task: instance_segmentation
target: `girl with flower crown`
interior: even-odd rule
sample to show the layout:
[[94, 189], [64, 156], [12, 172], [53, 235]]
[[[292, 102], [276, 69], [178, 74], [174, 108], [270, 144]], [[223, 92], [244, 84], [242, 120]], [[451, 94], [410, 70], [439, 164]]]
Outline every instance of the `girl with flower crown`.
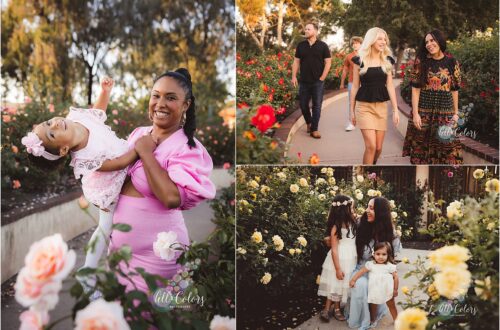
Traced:
[[[106, 116], [105, 110], [108, 104], [112, 87], [114, 83], [110, 77], [104, 77], [101, 81], [101, 92], [93, 108], [89, 109], [71, 108], [66, 118], [56, 117], [36, 125], [21, 141], [33, 162], [44, 168], [58, 168], [57, 164], [65, 161], [65, 156], [71, 154], [71, 164], [76, 178], [81, 178], [83, 192], [87, 200], [99, 207], [99, 223], [90, 240], [86, 256], [84, 267], [97, 268], [99, 260], [106, 246], [112, 228], [113, 210], [127, 174], [127, 167], [138, 159], [135, 149], [130, 150], [126, 141], [117, 137], [110, 127], [105, 124]], [[91, 279], [85, 286], [94, 284]]]
[[347, 196], [341, 195], [337, 195], [334, 199], [330, 208], [328, 218], [327, 231], [330, 236], [330, 242], [331, 248], [327, 255], [323, 264], [318, 291], [318, 296], [324, 296], [327, 298], [324, 309], [320, 314], [320, 318], [324, 321], [328, 322], [330, 318], [330, 312], [332, 301], [334, 306], [333, 311], [334, 318], [340, 321], [346, 320], [340, 309], [340, 303], [346, 303], [350, 293], [349, 284], [349, 277], [355, 267], [357, 262], [356, 238], [356, 219], [353, 211], [353, 200]]

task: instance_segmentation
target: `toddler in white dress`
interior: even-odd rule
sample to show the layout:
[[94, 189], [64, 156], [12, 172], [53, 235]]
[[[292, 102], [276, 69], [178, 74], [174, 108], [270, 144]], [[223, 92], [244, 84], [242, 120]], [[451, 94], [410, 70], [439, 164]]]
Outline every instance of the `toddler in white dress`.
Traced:
[[357, 280], [367, 272], [369, 272], [368, 283], [368, 301], [370, 309], [370, 314], [371, 322], [373, 323], [377, 313], [377, 305], [386, 303], [394, 320], [398, 317], [394, 299], [398, 294], [398, 285], [399, 283], [391, 246], [388, 242], [379, 242], [374, 245], [373, 257], [374, 261], [368, 261], [352, 278], [350, 282], [350, 287], [354, 287]]
[[353, 200], [347, 196], [341, 195], [337, 195], [333, 200], [328, 217], [327, 231], [330, 236], [330, 242], [331, 248], [326, 257], [322, 267], [322, 271], [319, 284], [318, 295], [327, 297], [324, 309], [320, 314], [320, 318], [324, 321], [329, 321], [330, 317], [330, 310], [332, 303], [334, 308], [333, 315], [337, 320], [342, 321], [346, 320], [340, 309], [340, 302], [345, 304], [349, 296], [349, 276], [353, 271], [357, 263], [356, 236], [356, 219], [353, 212]]
[[[74, 174], [77, 179], [81, 178], [83, 193], [88, 201], [99, 207], [99, 223], [87, 247], [85, 263], [83, 267], [96, 268], [99, 260], [107, 245], [112, 227], [113, 211], [126, 176], [128, 165], [137, 160], [137, 155], [134, 149], [129, 150], [126, 140], [118, 138], [105, 121], [107, 117], [105, 111], [109, 102], [110, 93], [113, 86], [112, 78], [104, 77], [101, 82], [101, 92], [93, 108], [89, 109], [82, 109], [71, 107], [69, 113], [66, 117], [55, 117], [38, 125], [22, 139], [22, 144], [26, 146], [31, 161], [40, 167], [55, 168], [65, 162], [65, 156], [71, 154], [71, 165], [74, 169]], [[95, 284], [90, 279], [88, 285]]]

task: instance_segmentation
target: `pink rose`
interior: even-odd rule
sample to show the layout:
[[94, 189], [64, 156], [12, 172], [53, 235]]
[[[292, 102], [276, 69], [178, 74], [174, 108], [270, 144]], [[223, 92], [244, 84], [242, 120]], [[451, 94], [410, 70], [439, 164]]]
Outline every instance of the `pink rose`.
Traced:
[[215, 315], [210, 324], [209, 329], [212, 330], [236, 330], [236, 318], [224, 317], [217, 315]]
[[21, 314], [19, 318], [21, 323], [19, 330], [42, 330], [44, 326], [48, 323], [49, 319], [49, 315], [48, 315], [47, 311], [38, 311], [33, 309], [29, 309], [31, 310], [25, 311]]
[[114, 330], [125, 330], [130, 328], [123, 316], [123, 309], [119, 302], [108, 302], [101, 298], [93, 302], [83, 309], [77, 312], [75, 321], [76, 325], [75, 330], [99, 329]]
[[18, 303], [25, 307], [32, 307], [38, 310], [50, 310], [54, 308], [58, 302], [58, 293], [62, 286], [60, 281], [55, 282], [51, 281], [41, 283], [35, 280], [30, 276], [26, 267], [21, 269], [18, 275], [15, 286], [15, 298]]
[[60, 234], [56, 234], [51, 236], [46, 237], [39, 241], [32, 244], [28, 253], [25, 258], [25, 268], [27, 269], [28, 275], [38, 282], [57, 281], [61, 281], [65, 279], [74, 267], [76, 260], [76, 255], [73, 250], [69, 250], [67, 245]]

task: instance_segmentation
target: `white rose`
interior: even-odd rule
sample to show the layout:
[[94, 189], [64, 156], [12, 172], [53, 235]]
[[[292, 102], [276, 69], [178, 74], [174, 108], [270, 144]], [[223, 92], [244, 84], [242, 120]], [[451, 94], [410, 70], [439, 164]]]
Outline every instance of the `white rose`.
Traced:
[[299, 186], [296, 184], [291, 184], [290, 187], [290, 191], [293, 193], [297, 193], [299, 190]]
[[393, 200], [391, 200], [389, 201], [390, 205], [391, 208], [395, 208], [396, 206], [395, 201]]
[[128, 330], [130, 328], [123, 316], [123, 309], [119, 302], [108, 302], [101, 298], [92, 302], [83, 309], [77, 312], [75, 320], [76, 325], [75, 330], [89, 330], [99, 328], [99, 329], [120, 330]]
[[212, 330], [236, 330], [236, 318], [224, 317], [217, 315], [215, 315], [210, 324], [209, 329]]
[[306, 179], [304, 178], [300, 178], [299, 181], [300, 186], [305, 187], [309, 186], [308, 185], [308, 183]]
[[170, 261], [175, 259], [177, 250], [175, 248], [179, 246], [177, 239], [177, 234], [172, 231], [167, 232], [161, 232], [157, 234], [157, 240], [153, 244], [153, 250], [155, 255], [163, 260]]
[[357, 175], [356, 178], [358, 182], [362, 183], [364, 180], [364, 179], [363, 175]]
[[363, 195], [360, 191], [359, 193], [355, 194], [356, 199], [361, 200], [363, 199]]

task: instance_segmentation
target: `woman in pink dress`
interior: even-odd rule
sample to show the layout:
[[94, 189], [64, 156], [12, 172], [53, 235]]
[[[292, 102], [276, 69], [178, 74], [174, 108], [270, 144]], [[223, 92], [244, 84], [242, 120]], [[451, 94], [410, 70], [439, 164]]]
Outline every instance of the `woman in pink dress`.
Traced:
[[[193, 137], [196, 128], [195, 119], [195, 99], [192, 93], [191, 77], [187, 69], [179, 69], [174, 72], [170, 71], [163, 74], [155, 80], [147, 110], [153, 126], [141, 127], [134, 130], [128, 139], [129, 147], [135, 149], [140, 159], [129, 167], [127, 180], [123, 186], [112, 222], [129, 224], [132, 228], [130, 232], [113, 231], [111, 235], [111, 250], [115, 250], [124, 245], [130, 245], [132, 252], [132, 258], [129, 263], [129, 271], [140, 266], [147, 272], [171, 279], [180, 266], [175, 263], [181, 252], [175, 252], [173, 258], [162, 258], [154, 250], [153, 245], [159, 233], [166, 233], [178, 243], [184, 245], [190, 244], [188, 234], [181, 211], [191, 208], [206, 199], [215, 198], [215, 188], [209, 177], [213, 166], [211, 158], [201, 143]], [[133, 276], [133, 283], [125, 279], [120, 279], [122, 283], [127, 285], [127, 290], [134, 290], [134, 285], [140, 290], [148, 293], [148, 288], [141, 276]]]

